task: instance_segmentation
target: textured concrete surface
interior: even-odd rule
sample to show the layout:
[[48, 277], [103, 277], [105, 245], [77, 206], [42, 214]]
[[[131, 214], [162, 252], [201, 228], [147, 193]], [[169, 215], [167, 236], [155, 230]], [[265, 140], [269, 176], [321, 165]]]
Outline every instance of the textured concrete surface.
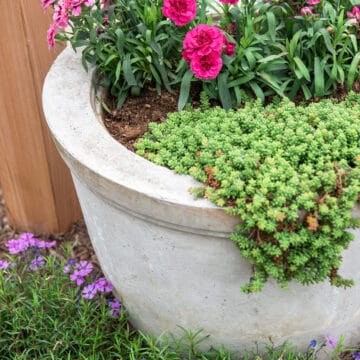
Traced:
[[249, 263], [242, 258], [234, 243], [227, 238], [239, 219], [226, 215], [224, 211], [205, 200], [194, 200], [187, 190], [197, 183], [189, 177], [176, 175], [133, 154], [112, 139], [100, 122], [94, 109], [90, 104], [90, 74], [84, 74], [78, 57], [68, 48], [61, 55], [51, 69], [44, 86], [43, 104], [48, 123], [61, 154], [71, 169], [89, 233], [103, 270], [115, 286], [130, 313], [132, 323], [137, 327], [157, 336], [166, 330], [177, 335], [181, 333], [177, 325], [193, 330], [204, 329], [204, 334], [210, 335], [207, 345], [222, 345], [233, 350], [242, 350], [253, 346], [255, 341], [265, 345], [270, 337], [277, 345], [287, 340], [305, 349], [313, 338], [320, 338], [327, 334], [345, 335], [350, 343], [358, 341], [360, 330], [360, 232], [356, 231], [356, 239], [345, 253], [341, 274], [355, 279], [357, 285], [347, 290], [332, 287], [327, 283], [305, 287], [293, 282], [286, 291], [272, 281], [268, 282], [261, 293], [246, 295], [240, 292], [240, 286], [248, 281], [251, 271]]

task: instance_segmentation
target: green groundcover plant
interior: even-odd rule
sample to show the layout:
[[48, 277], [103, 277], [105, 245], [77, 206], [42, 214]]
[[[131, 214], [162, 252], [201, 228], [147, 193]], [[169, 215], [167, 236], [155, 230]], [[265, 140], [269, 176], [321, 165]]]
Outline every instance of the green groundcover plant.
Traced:
[[344, 279], [338, 274], [342, 251], [347, 248], [354, 235], [348, 232], [348, 228], [359, 226], [358, 220], [352, 218], [352, 212], [360, 191], [360, 94], [350, 93], [344, 101], [339, 103], [327, 100], [305, 106], [297, 106], [287, 99], [276, 101], [264, 108], [259, 101], [247, 103], [244, 109], [226, 112], [223, 108], [211, 108], [203, 99], [203, 108], [170, 114], [167, 121], [161, 124], [151, 124], [149, 133], [136, 145], [137, 153], [158, 164], [166, 166], [182, 174], [189, 174], [207, 185], [193, 191], [199, 196], [204, 196], [219, 206], [225, 206], [229, 214], [239, 216], [241, 221], [231, 238], [238, 245], [242, 255], [250, 260], [254, 267], [254, 275], [248, 284], [241, 288], [246, 292], [259, 292], [270, 275], [285, 287], [292, 278], [305, 285], [323, 281], [327, 278], [336, 286], [349, 286], [353, 283], [351, 279]]
[[[66, 359], [101, 360], [136, 360], [140, 359], [153, 360], [209, 359], [220, 360], [240, 359], [239, 354], [233, 354], [221, 348], [205, 352], [199, 350], [199, 346], [206, 337], [201, 331], [193, 332], [184, 331], [184, 336], [176, 341], [164, 336], [156, 339], [133, 329], [128, 322], [126, 312], [120, 302], [111, 293], [111, 284], [100, 274], [96, 274], [92, 263], [70, 258], [71, 244], [60, 250], [53, 251], [57, 243], [40, 240], [30, 233], [23, 233], [16, 239], [8, 240], [7, 246], [11, 255], [5, 260], [0, 260], [0, 359], [13, 360], [39, 359], [43, 360]], [[320, 341], [310, 340], [307, 352], [299, 353], [288, 344], [278, 347], [269, 345], [262, 355], [256, 350], [246, 352], [242, 359], [271, 360], [279, 359], [298, 360], [314, 360], [321, 354], [324, 358], [339, 359], [346, 354], [355, 360], [360, 360], [360, 352], [355, 349], [349, 349], [344, 346], [344, 339], [329, 335]]]
[[145, 88], [153, 88], [160, 92], [164, 88], [171, 92], [174, 86], [180, 86], [179, 109], [183, 108], [189, 98], [191, 83], [199, 82], [209, 98], [219, 100], [224, 108], [228, 109], [244, 102], [244, 97], [255, 96], [263, 100], [267, 96], [275, 94], [292, 98], [300, 94], [306, 99], [332, 94], [340, 83], [351, 89], [359, 74], [360, 0], [163, 0], [42, 0], [42, 8], [54, 7], [53, 21], [48, 32], [49, 47], [55, 46], [55, 38], [69, 41], [74, 48], [84, 47], [82, 51], [84, 67], [89, 62], [98, 68], [102, 86], [108, 88], [110, 94], [117, 98], [119, 108], [123, 104], [128, 94], [137, 95]]

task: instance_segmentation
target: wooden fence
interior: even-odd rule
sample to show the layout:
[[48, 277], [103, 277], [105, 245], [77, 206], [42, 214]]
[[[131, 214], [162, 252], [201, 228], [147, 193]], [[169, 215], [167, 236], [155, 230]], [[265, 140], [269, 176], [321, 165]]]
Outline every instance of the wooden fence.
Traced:
[[44, 121], [41, 102], [41, 92], [44, 78], [57, 53], [48, 51], [46, 40], [46, 33], [50, 20], [50, 15], [45, 16], [40, 4], [40, 0], [0, 0], [0, 181], [3, 191], [8, 215], [11, 225], [20, 230], [39, 232], [56, 232], [66, 230], [73, 221], [82, 217], [68, 170], [59, 156], [53, 144]]

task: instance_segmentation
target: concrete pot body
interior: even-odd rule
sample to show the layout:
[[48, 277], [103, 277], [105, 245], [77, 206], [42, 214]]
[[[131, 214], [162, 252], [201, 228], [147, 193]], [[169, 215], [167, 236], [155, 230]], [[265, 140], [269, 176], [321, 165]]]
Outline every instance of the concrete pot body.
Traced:
[[[355, 279], [356, 285], [348, 290], [332, 287], [327, 283], [304, 287], [297, 283], [291, 283], [288, 290], [283, 290], [273, 281], [269, 281], [261, 293], [246, 295], [240, 291], [240, 286], [248, 281], [252, 267], [242, 258], [238, 249], [229, 238], [238, 221], [206, 200], [194, 200], [187, 190], [198, 184], [190, 177], [177, 175], [165, 168], [155, 165], [127, 150], [110, 136], [102, 124], [92, 100], [91, 75], [84, 72], [78, 56], [67, 48], [58, 58], [48, 74], [44, 87], [43, 100], [44, 112], [54, 139], [63, 158], [71, 170], [89, 234], [104, 273], [114, 285], [129, 312], [134, 326], [156, 336], [165, 331], [178, 335], [183, 333], [176, 325], [193, 330], [203, 329], [203, 335], [210, 335], [206, 345], [223, 346], [235, 351], [253, 347], [255, 341], [265, 345], [270, 338], [278, 345], [288, 340], [304, 350], [312, 338], [322, 339], [326, 334], [345, 335], [350, 343], [358, 342], [360, 333], [360, 231], [356, 230], [356, 239], [344, 253], [341, 274]], [[355, 208], [353, 213], [359, 217], [359, 209]]]

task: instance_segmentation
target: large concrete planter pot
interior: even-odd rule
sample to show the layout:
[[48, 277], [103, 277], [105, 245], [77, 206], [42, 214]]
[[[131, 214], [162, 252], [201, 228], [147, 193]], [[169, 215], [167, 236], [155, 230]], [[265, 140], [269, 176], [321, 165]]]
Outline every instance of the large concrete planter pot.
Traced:
[[91, 240], [104, 272], [114, 285], [130, 313], [132, 322], [136, 327], [154, 335], [167, 331], [177, 334], [182, 333], [177, 325], [194, 330], [203, 329], [203, 334], [210, 334], [207, 345], [222, 345], [234, 351], [252, 347], [255, 341], [265, 344], [270, 336], [277, 345], [288, 340], [304, 349], [311, 339], [329, 334], [346, 336], [350, 342], [357, 342], [360, 334], [360, 232], [356, 231], [357, 238], [345, 252], [341, 274], [355, 279], [357, 285], [347, 290], [332, 287], [327, 283], [306, 287], [292, 282], [288, 290], [284, 290], [271, 280], [259, 294], [244, 295], [239, 286], [247, 282], [251, 274], [251, 267], [228, 237], [239, 221], [205, 200], [194, 200], [187, 190], [196, 184], [190, 177], [177, 175], [165, 168], [155, 165], [127, 150], [113, 139], [104, 128], [92, 102], [91, 75], [84, 72], [78, 56], [67, 48], [58, 58], [49, 72], [44, 87], [43, 105], [46, 117], [58, 149], [71, 170]]

